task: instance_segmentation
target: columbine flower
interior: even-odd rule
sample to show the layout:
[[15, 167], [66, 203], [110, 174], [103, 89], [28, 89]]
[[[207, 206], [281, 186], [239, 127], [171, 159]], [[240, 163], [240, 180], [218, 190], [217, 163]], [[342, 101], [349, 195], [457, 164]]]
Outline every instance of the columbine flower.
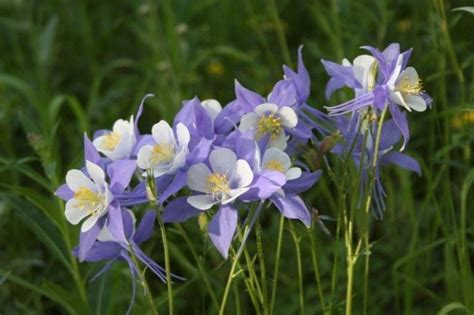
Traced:
[[66, 183], [68, 187], [73, 193], [72, 198], [66, 202], [65, 218], [72, 224], [77, 224], [85, 218], [88, 217], [83, 223], [81, 227], [81, 232], [86, 232], [92, 228], [96, 223], [98, 219], [106, 214], [113, 197], [105, 180], [105, 173], [99, 166], [89, 161], [86, 161], [86, 167], [89, 177], [81, 171], [76, 169], [69, 171], [66, 176]]
[[421, 96], [423, 93], [421, 80], [418, 75], [416, 71], [413, 67], [408, 67], [398, 75], [395, 71], [393, 74], [393, 78], [397, 78], [394, 84], [390, 83], [393, 79], [389, 81], [389, 87], [391, 91], [389, 96], [391, 101], [406, 108], [409, 111], [413, 110], [421, 112], [426, 110], [427, 106], [426, 100]]
[[287, 145], [288, 136], [286, 136], [285, 129], [293, 128], [297, 125], [298, 119], [294, 110], [287, 106], [279, 107], [275, 104], [269, 103], [264, 103], [256, 107], [253, 112], [248, 113], [242, 116], [239, 127], [240, 130], [244, 132], [250, 130], [254, 132], [256, 140], [260, 140], [265, 136], [269, 136], [269, 147], [275, 147], [284, 150]]
[[[153, 144], [146, 144], [138, 150], [137, 161], [138, 167], [144, 170], [151, 170], [155, 177], [173, 173], [177, 170], [185, 165], [187, 155], [189, 151], [188, 146], [190, 139], [190, 135], [186, 126], [179, 122], [176, 127], [176, 134], [166, 121], [163, 120], [153, 126], [152, 131]], [[143, 175], [146, 176], [146, 171]]]
[[294, 180], [300, 177], [302, 173], [301, 169], [298, 167], [291, 167], [291, 160], [289, 156], [284, 152], [279, 149], [275, 148], [270, 148], [266, 150], [263, 156], [261, 167], [264, 170], [270, 170], [282, 173], [284, 174], [287, 181]]
[[238, 160], [235, 153], [231, 150], [226, 148], [221, 148], [212, 151], [209, 156], [209, 162], [211, 169], [204, 163], [195, 164], [191, 166], [188, 171], [187, 182], [188, 187], [194, 191], [204, 193], [188, 197], [187, 200], [189, 204], [198, 209], [202, 210], [206, 210], [219, 203], [223, 205], [229, 204], [241, 195], [246, 192], [253, 179], [253, 173], [247, 161], [240, 159]]
[[112, 160], [117, 160], [126, 157], [130, 156], [136, 143], [136, 136], [134, 131], [135, 125], [133, 116], [131, 116], [130, 121], [126, 121], [121, 119], [118, 120], [114, 123], [112, 131], [107, 131], [102, 135], [93, 140], [93, 144], [97, 150]]

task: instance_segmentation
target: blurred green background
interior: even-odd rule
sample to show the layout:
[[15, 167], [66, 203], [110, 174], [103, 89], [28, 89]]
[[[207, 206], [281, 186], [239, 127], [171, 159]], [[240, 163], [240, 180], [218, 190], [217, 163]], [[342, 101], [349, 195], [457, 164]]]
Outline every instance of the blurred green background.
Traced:
[[[140, 127], [145, 133], [160, 119], [172, 120], [182, 101], [194, 97], [217, 98], [223, 105], [233, 99], [234, 77], [253, 90], [265, 95], [282, 75], [281, 64], [295, 65], [297, 46], [304, 44], [304, 59], [312, 78], [310, 104], [320, 109], [329, 103], [323, 98], [327, 77], [320, 63], [321, 58], [337, 61], [357, 57], [361, 45], [384, 46], [398, 41], [403, 49], [415, 48], [410, 63], [416, 67], [434, 101], [432, 110], [408, 115], [413, 133], [407, 152], [417, 158], [423, 167], [423, 177], [390, 167], [383, 175], [388, 196], [385, 220], [373, 223], [368, 314], [434, 314], [441, 311], [451, 314], [472, 314], [474, 310], [474, 281], [471, 270], [474, 257], [473, 174], [474, 122], [474, 14], [452, 9], [468, 5], [473, 1], [360, 1], [186, 0], [141, 1], [0, 0], [0, 314], [120, 314], [125, 312], [131, 293], [131, 281], [126, 264], [117, 264], [106, 274], [92, 283], [87, 282], [103, 264], [78, 264], [69, 252], [77, 242], [79, 227], [67, 225], [63, 217], [63, 204], [51, 194], [63, 180], [66, 171], [82, 163], [82, 133], [110, 127], [115, 120], [133, 115], [144, 93], [155, 93], [156, 97], [148, 100]], [[305, 313], [318, 314], [324, 310], [318, 298], [308, 233], [315, 234], [322, 289], [329, 312], [337, 314], [344, 310], [345, 276], [343, 241], [326, 235], [316, 227], [307, 232], [300, 224], [294, 224], [301, 245], [303, 261]], [[169, 226], [173, 271], [189, 279], [174, 286], [177, 314], [212, 314], [213, 309], [190, 250], [183, 242], [180, 229]], [[289, 232], [285, 231], [276, 314], [299, 313], [294, 243]], [[222, 295], [230, 263], [222, 261], [194, 220], [183, 225], [190, 235], [218, 298]], [[267, 266], [271, 271], [279, 219], [276, 210], [266, 212], [262, 224]], [[334, 216], [336, 211], [330, 185], [325, 179], [306, 197], [321, 213]], [[230, 298], [226, 312], [247, 314], [255, 313], [240, 281]], [[166, 287], [147, 272], [150, 284], [162, 312], [166, 312]], [[354, 314], [361, 313], [362, 268], [362, 263], [356, 267]], [[153, 240], [145, 243], [145, 251], [163, 265], [159, 236], [156, 230]], [[139, 287], [134, 314], [147, 314], [143, 292]], [[326, 223], [334, 236], [336, 224]], [[335, 253], [340, 255], [333, 274]], [[240, 293], [240, 308], [233, 305]]]

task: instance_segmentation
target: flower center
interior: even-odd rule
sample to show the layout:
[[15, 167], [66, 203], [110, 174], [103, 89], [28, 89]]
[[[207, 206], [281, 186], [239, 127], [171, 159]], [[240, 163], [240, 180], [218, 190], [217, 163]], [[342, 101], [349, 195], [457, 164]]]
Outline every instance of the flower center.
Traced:
[[105, 137], [104, 140], [103, 145], [106, 150], [114, 150], [116, 146], [117, 146], [121, 139], [121, 137], [118, 133], [114, 132], [112, 132], [104, 136]]
[[283, 165], [280, 161], [275, 160], [271, 160], [266, 163], [264, 168], [268, 170], [271, 170], [283, 173], [285, 169]]
[[230, 192], [230, 189], [227, 177], [225, 174], [219, 173], [214, 173], [210, 175], [209, 175], [206, 180], [206, 186], [209, 191], [215, 200], [216, 199], [220, 199], [224, 196]]
[[418, 95], [422, 93], [422, 83], [421, 79], [414, 80], [410, 80], [406, 77], [405, 77], [397, 84], [396, 89], [402, 93], [412, 95]]
[[175, 153], [175, 149], [173, 145], [167, 144], [158, 144], [153, 147], [151, 160], [153, 164], [157, 164], [166, 163], [172, 161], [174, 157]]
[[98, 214], [105, 207], [104, 202], [104, 198], [98, 193], [93, 191], [88, 188], [84, 187], [80, 187], [74, 194], [74, 199], [79, 201], [76, 207], [82, 210], [87, 210], [90, 215]]
[[282, 129], [281, 123], [281, 119], [273, 114], [272, 114], [261, 116], [258, 122], [257, 129], [257, 133], [258, 137], [261, 137], [268, 133], [270, 133], [273, 140], [275, 138], [281, 133]]

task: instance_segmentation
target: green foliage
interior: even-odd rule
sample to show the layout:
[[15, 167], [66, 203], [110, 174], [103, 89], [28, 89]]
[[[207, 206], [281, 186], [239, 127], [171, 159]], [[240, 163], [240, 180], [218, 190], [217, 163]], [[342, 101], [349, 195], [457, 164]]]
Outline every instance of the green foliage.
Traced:
[[[140, 128], [147, 131], [158, 119], [171, 119], [185, 100], [195, 96], [218, 99], [224, 104], [232, 100], [234, 78], [263, 94], [268, 93], [272, 83], [281, 77], [281, 63], [295, 63], [297, 47], [303, 43], [305, 61], [312, 78], [311, 104], [319, 109], [325, 104], [324, 89], [327, 80], [319, 59], [339, 60], [359, 54], [358, 47], [365, 44], [382, 47], [395, 40], [404, 48], [414, 47], [412, 60], [424, 81], [424, 88], [434, 97], [433, 109], [409, 115], [413, 139], [407, 150], [422, 164], [423, 176], [419, 177], [402, 170], [390, 169], [383, 174], [387, 195], [387, 210], [383, 222], [370, 221], [370, 248], [359, 255], [369, 255], [367, 314], [472, 314], [474, 310], [474, 280], [472, 272], [474, 245], [474, 172], [474, 46], [472, 33], [474, 22], [469, 1], [457, 1], [455, 6], [441, 0], [397, 1], [329, 1], [247, 0], [155, 1], [30, 1], [0, 1], [0, 213], [0, 314], [124, 314], [131, 296], [131, 281], [126, 264], [117, 264], [107, 273], [92, 283], [87, 282], [103, 265], [99, 264], [79, 264], [71, 253], [78, 239], [78, 227], [67, 224], [63, 214], [63, 204], [51, 195], [63, 180], [66, 170], [81, 165], [82, 133], [110, 127], [117, 118], [125, 118], [134, 113], [142, 96], [149, 92], [157, 95], [147, 102]], [[305, 314], [342, 313], [345, 307], [346, 275], [344, 240], [335, 222], [325, 222], [332, 236], [328, 236], [316, 225], [308, 231], [296, 222], [283, 231], [278, 283], [274, 309], [276, 314], [295, 314], [304, 307]], [[214, 314], [223, 293], [231, 262], [222, 261], [195, 220], [167, 228], [173, 272], [185, 276], [188, 281], [175, 283], [173, 292], [176, 314]], [[230, 314], [251, 314], [261, 294], [267, 301], [271, 299], [280, 219], [275, 209], [265, 209], [258, 234], [264, 246], [257, 247], [253, 232], [229, 297], [226, 310]], [[337, 199], [337, 188], [325, 177], [305, 198], [322, 214], [337, 217], [342, 201]], [[364, 265], [359, 262], [354, 269], [353, 314], [363, 313]], [[161, 314], [167, 310], [166, 286], [146, 271], [147, 278]], [[143, 249], [164, 266], [164, 260], [157, 230], [153, 239]], [[140, 288], [133, 314], [146, 314], [149, 306]], [[256, 260], [255, 271], [248, 270], [246, 262]], [[256, 278], [245, 278], [248, 272], [256, 272]], [[205, 215], [198, 222], [207, 224]]]

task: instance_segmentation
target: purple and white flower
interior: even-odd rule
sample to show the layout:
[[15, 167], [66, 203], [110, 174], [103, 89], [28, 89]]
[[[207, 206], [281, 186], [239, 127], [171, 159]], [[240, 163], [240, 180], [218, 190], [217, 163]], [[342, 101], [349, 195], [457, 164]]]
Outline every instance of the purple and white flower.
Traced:
[[109, 204], [113, 201], [113, 196], [105, 179], [105, 173], [99, 166], [89, 161], [86, 161], [86, 167], [88, 176], [80, 170], [74, 169], [69, 171], [66, 176], [66, 184], [73, 193], [72, 198], [67, 201], [65, 211], [66, 218], [70, 223], [75, 225], [87, 218], [83, 223], [81, 227], [81, 232], [86, 232], [94, 226], [100, 217], [104, 216], [107, 213]]
[[143, 175], [147, 176], [147, 171], [151, 171], [154, 177], [159, 177], [166, 174], [172, 174], [185, 165], [187, 156], [189, 151], [188, 146], [190, 139], [190, 135], [187, 127], [181, 123], [177, 124], [175, 132], [167, 122], [162, 120], [152, 127], [152, 139], [151, 143], [143, 145], [138, 152], [137, 157], [137, 166], [145, 171]]
[[102, 135], [94, 139], [93, 144], [97, 150], [112, 160], [116, 160], [128, 157], [132, 154], [136, 141], [134, 117], [132, 115], [129, 121], [119, 119], [114, 123], [112, 131], [107, 131]]

